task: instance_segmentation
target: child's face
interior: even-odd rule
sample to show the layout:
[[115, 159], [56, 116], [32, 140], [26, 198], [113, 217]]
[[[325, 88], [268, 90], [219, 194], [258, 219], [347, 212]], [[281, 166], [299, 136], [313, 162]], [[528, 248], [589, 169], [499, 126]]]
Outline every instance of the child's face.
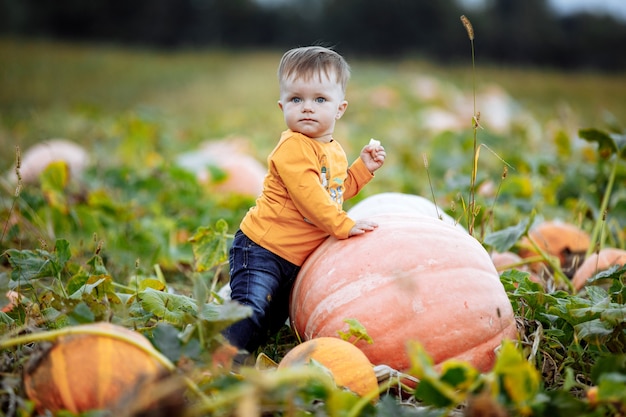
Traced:
[[278, 104], [283, 112], [286, 124], [289, 129], [320, 141], [327, 142], [331, 140], [336, 120], [340, 118], [346, 110], [348, 103], [344, 99], [344, 93], [340, 84], [335, 81], [335, 74], [331, 74], [329, 79], [325, 74], [315, 75], [307, 79], [302, 77], [295, 79], [291, 78], [282, 81], [280, 99]]

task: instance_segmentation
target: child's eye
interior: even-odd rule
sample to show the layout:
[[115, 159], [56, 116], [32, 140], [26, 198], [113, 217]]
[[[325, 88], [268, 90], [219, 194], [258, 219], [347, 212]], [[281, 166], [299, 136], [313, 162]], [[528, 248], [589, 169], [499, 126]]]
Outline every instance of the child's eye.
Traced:
[[301, 98], [297, 97], [294, 97], [290, 100], [294, 103], [300, 103], [302, 101]]
[[326, 99], [322, 97], [319, 97], [315, 99], [316, 103], [321, 104], [325, 102], [326, 100]]

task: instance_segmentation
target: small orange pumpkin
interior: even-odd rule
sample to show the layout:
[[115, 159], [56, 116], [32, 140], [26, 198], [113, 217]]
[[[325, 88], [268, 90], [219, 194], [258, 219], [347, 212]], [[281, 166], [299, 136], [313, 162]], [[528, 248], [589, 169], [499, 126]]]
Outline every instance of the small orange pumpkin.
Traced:
[[350, 331], [344, 319], [356, 319], [364, 326], [373, 343], [361, 341], [355, 343], [374, 365], [387, 365], [401, 372], [411, 367], [405, 344], [410, 340], [419, 341], [437, 364], [452, 358], [468, 361], [480, 371], [488, 371], [495, 362], [495, 350], [504, 338], [516, 338], [517, 330], [512, 307], [490, 256], [478, 241], [467, 233], [438, 219], [421, 215], [396, 213], [370, 217], [380, 225], [373, 232], [343, 240], [329, 238], [312, 253], [303, 265], [292, 290], [290, 308], [292, 326], [304, 340], [337, 335], [338, 331]]
[[296, 346], [285, 355], [278, 365], [278, 369], [297, 366], [308, 365], [312, 359], [324, 366], [332, 375], [337, 386], [346, 388], [360, 396], [375, 394], [378, 399], [378, 381], [372, 365], [368, 359], [361, 350], [351, 343], [336, 337], [320, 337], [303, 342]]
[[[529, 235], [538, 246], [540, 248], [548, 254], [557, 257], [564, 272], [568, 277], [572, 277], [573, 273], [582, 262], [585, 253], [589, 247], [591, 239], [588, 233], [576, 226], [565, 222], [555, 221], [545, 221], [535, 226], [529, 231]], [[539, 255], [525, 236], [520, 241], [519, 256], [526, 258]], [[543, 262], [531, 263], [531, 268], [536, 272], [540, 272], [545, 266]]]
[[585, 260], [577, 270], [573, 276], [572, 283], [575, 289], [579, 290], [585, 286], [588, 279], [591, 278], [599, 272], [605, 270], [614, 265], [622, 265], [626, 264], [626, 250], [615, 248], [604, 248], [597, 253], [593, 253], [588, 257]]
[[[123, 327], [104, 322], [76, 326], [77, 333], [59, 337], [51, 347], [25, 369], [24, 382], [26, 394], [35, 404], [38, 411], [50, 410], [53, 414], [60, 410], [67, 410], [76, 413], [97, 409], [113, 409], [130, 394], [138, 395], [152, 383], [167, 373], [166, 369], [159, 361], [144, 350], [116, 336], [121, 336], [129, 339], [149, 350], [154, 349], [149, 341], [143, 335]], [[102, 332], [104, 334], [89, 334], [87, 330]]]

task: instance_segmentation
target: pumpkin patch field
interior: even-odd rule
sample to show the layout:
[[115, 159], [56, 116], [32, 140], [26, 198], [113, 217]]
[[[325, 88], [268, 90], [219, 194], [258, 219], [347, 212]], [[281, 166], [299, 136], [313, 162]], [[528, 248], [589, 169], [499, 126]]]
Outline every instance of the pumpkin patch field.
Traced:
[[351, 161], [373, 137], [384, 145], [388, 158], [369, 185], [343, 206], [352, 217], [376, 219], [380, 227], [370, 233], [345, 240], [327, 239], [304, 263], [291, 292], [289, 321], [242, 366], [234, 365], [237, 350], [225, 342], [220, 331], [251, 313], [228, 298], [228, 250], [239, 223], [262, 188], [267, 157], [285, 127], [277, 102], [276, 67], [282, 51], [150, 50], [0, 38], [0, 325], [0, 415], [11, 416], [558, 416], [626, 416], [626, 75], [497, 67], [469, 62], [443, 65], [412, 58], [383, 61], [349, 57], [353, 74], [347, 90], [348, 109], [334, 131]]

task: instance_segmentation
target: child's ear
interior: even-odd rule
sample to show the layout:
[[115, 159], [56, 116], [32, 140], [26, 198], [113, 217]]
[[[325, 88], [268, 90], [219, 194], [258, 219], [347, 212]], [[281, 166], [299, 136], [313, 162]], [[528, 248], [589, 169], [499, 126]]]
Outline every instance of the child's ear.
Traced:
[[279, 100], [277, 103], [279, 108], [282, 110], [283, 110], [283, 105], [281, 101]]
[[344, 100], [339, 106], [338, 109], [336, 116], [336, 120], [339, 120], [345, 112], [347, 108], [348, 104], [348, 102]]

